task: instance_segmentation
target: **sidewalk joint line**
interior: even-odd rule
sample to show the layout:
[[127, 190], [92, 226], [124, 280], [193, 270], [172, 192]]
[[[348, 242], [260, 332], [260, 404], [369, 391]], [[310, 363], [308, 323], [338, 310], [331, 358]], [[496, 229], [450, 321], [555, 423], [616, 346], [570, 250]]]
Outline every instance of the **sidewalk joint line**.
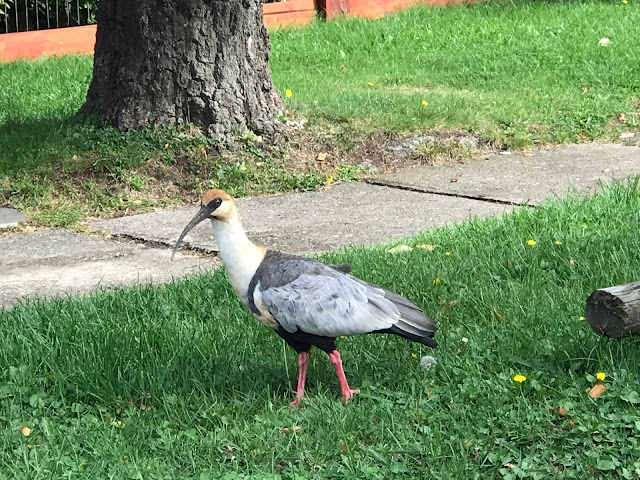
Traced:
[[511, 206], [525, 206], [536, 209], [537, 205], [533, 204], [515, 202], [491, 198], [481, 197], [456, 193], [444, 192], [422, 188], [423, 187], [414, 187], [386, 180], [382, 181], [373, 179], [365, 179], [364, 182], [374, 185], [381, 186], [403, 190], [421, 193], [443, 196], [461, 198], [485, 202]]

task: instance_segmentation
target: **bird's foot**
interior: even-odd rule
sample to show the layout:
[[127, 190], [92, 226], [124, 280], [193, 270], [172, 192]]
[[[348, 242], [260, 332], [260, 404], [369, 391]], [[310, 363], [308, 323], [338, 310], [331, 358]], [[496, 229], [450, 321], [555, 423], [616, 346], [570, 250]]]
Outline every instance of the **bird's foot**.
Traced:
[[346, 405], [349, 401], [355, 394], [360, 393], [360, 389], [352, 389], [348, 387], [346, 388], [348, 389], [343, 390], [343, 398]]
[[292, 407], [299, 407], [300, 403], [302, 400], [304, 396], [302, 395], [297, 395], [295, 399], [289, 403], [289, 406]]

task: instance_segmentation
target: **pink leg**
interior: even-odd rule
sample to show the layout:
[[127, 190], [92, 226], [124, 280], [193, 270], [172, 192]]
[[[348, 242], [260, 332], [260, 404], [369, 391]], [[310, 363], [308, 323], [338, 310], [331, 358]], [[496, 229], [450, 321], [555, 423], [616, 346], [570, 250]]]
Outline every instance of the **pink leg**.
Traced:
[[299, 371], [297, 387], [296, 392], [296, 399], [290, 402], [290, 406], [298, 406], [304, 395], [306, 376], [307, 367], [309, 359], [309, 355], [308, 352], [301, 352], [298, 357], [298, 361]]
[[357, 389], [351, 389], [348, 384], [342, 365], [340, 354], [337, 350], [335, 350], [328, 354], [330, 359], [334, 366], [337, 374], [343, 396], [346, 404], [350, 398], [352, 398], [354, 394], [361, 391]]

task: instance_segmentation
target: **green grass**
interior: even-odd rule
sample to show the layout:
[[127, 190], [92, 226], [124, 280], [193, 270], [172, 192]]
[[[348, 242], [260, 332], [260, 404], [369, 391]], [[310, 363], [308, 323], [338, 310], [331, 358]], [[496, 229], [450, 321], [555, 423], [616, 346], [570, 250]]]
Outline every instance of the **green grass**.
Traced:
[[[212, 143], [188, 125], [122, 134], [113, 129], [98, 129], [92, 118], [70, 118], [83, 103], [92, 70], [92, 57], [68, 57], [0, 65], [0, 159], [0, 203], [24, 209], [36, 224], [75, 227], [88, 216], [105, 216], [193, 202], [211, 184], [243, 195], [309, 189], [325, 183], [327, 176], [351, 178], [355, 175], [318, 169], [314, 158], [320, 151], [336, 151], [335, 159], [348, 157], [347, 151], [381, 132], [405, 133], [428, 130], [457, 129], [474, 133], [484, 142], [514, 148], [550, 143], [577, 142], [594, 139], [615, 140], [622, 131], [640, 129], [640, 42], [640, 11], [632, 0], [626, 6], [617, 1], [516, 1], [443, 8], [417, 8], [376, 21], [356, 19], [314, 23], [308, 28], [272, 32], [271, 65], [275, 84], [283, 91], [291, 88], [293, 96], [283, 99], [291, 117], [307, 117], [309, 128], [293, 142], [302, 145], [303, 155], [289, 157], [287, 149], [266, 149], [248, 138], [239, 142], [241, 149], [231, 154], [217, 155]], [[597, 46], [601, 37], [609, 37], [610, 47]]]
[[[487, 139], [518, 147], [539, 143], [564, 143], [596, 138], [614, 139], [619, 131], [640, 126], [638, 106], [640, 102], [640, 45], [631, 39], [640, 37], [640, 9], [631, 1], [625, 5], [617, 1], [523, 1], [485, 2], [468, 6], [444, 8], [418, 8], [379, 20], [348, 20], [315, 24], [309, 29], [274, 32], [272, 36], [273, 49], [271, 63], [276, 85], [294, 92], [287, 104], [303, 115], [352, 124], [362, 129], [416, 130], [438, 126], [472, 130]], [[597, 45], [604, 36], [612, 40], [608, 48]], [[626, 115], [626, 125], [616, 120], [619, 113]], [[426, 107], [421, 104], [422, 99], [429, 101]]]
[[[197, 479], [406, 478], [466, 479], [471, 478], [640, 478], [640, 395], [640, 339], [609, 339], [596, 336], [585, 321], [580, 321], [586, 297], [593, 289], [640, 279], [640, 194], [637, 181], [627, 187], [617, 186], [586, 200], [576, 197], [534, 209], [521, 208], [511, 215], [426, 232], [404, 243], [438, 245], [433, 251], [419, 249], [396, 255], [387, 253], [388, 246], [347, 250], [324, 257], [328, 261], [351, 261], [355, 274], [409, 296], [439, 321], [439, 349], [432, 351], [390, 336], [362, 336], [339, 341], [348, 378], [363, 391], [346, 407], [338, 400], [338, 385], [325, 354], [312, 353], [307, 398], [299, 411], [288, 408], [296, 375], [296, 356], [279, 338], [248, 315], [233, 294], [221, 270], [168, 285], [103, 292], [90, 297], [24, 304], [0, 315], [0, 478], [193, 478]], [[596, 401], [587, 395], [597, 371], [605, 372], [608, 391]], [[433, 353], [439, 364], [430, 374], [421, 370], [419, 357]], [[517, 373], [528, 378], [520, 385], [511, 379]], [[32, 429], [28, 438], [20, 433], [25, 425]], [[558, 416], [558, 406], [566, 408], [568, 415]]]
[[293, 164], [282, 147], [263, 147], [254, 135], [248, 134], [238, 138], [238, 149], [234, 152], [217, 153], [213, 142], [187, 123], [172, 127], [160, 127], [139, 132], [121, 132], [113, 128], [99, 128], [92, 118], [73, 116], [84, 100], [91, 74], [92, 57], [66, 56], [32, 62], [23, 61], [0, 65], [0, 84], [12, 86], [0, 90], [0, 205], [8, 205], [24, 210], [33, 224], [74, 227], [88, 217], [120, 214], [194, 202], [207, 188], [222, 188], [237, 196], [295, 190], [309, 190], [326, 183], [328, 176], [347, 180], [356, 179], [361, 170], [348, 165], [338, 166], [328, 171]]

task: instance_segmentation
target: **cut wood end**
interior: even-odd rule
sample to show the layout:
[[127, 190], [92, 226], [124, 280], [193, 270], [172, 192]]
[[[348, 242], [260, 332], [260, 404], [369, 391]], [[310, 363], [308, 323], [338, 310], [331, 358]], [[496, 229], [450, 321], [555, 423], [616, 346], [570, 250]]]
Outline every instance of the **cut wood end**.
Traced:
[[605, 385], [603, 384], [595, 384], [591, 389], [589, 393], [590, 397], [595, 399], [599, 397], [604, 393], [605, 393], [607, 389]]

